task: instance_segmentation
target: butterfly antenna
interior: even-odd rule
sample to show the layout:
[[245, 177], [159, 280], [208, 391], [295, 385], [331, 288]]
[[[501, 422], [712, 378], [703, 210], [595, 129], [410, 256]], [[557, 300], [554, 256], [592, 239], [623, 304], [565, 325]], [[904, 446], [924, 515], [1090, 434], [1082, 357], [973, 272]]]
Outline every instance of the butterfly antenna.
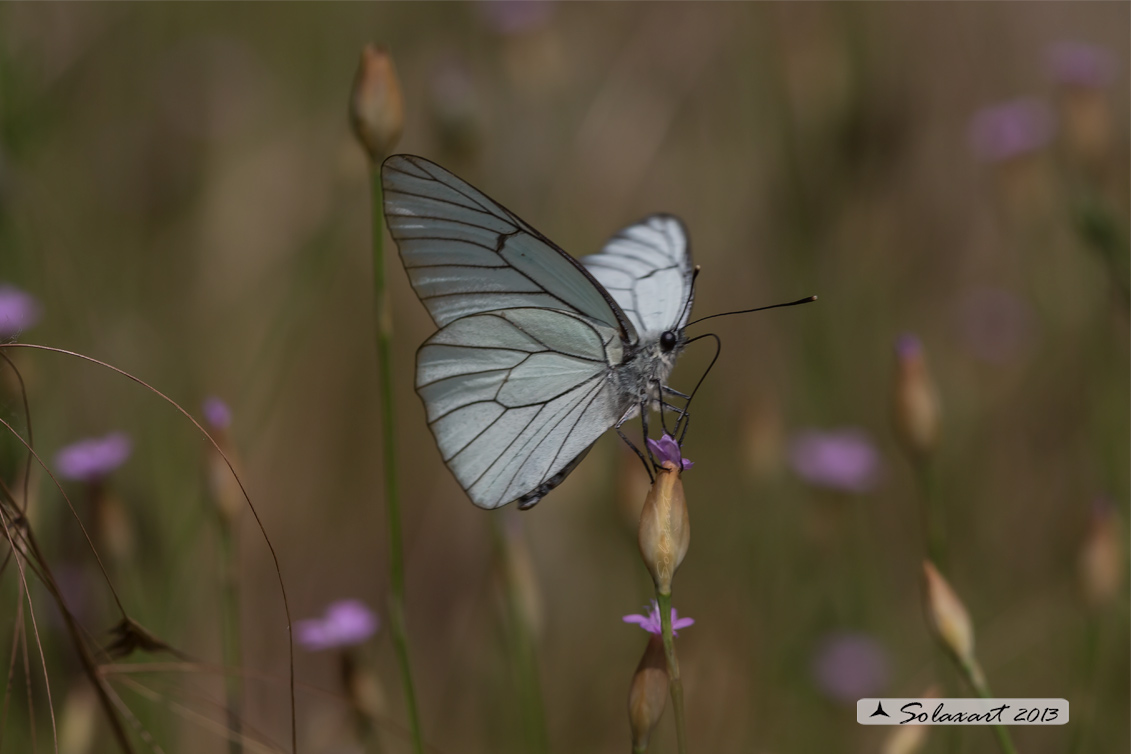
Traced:
[[[721, 353], [721, 340], [715, 333], [707, 333], [688, 340], [687, 344], [706, 338], [714, 338], [716, 345], [716, 351], [711, 361], [688, 398], [684, 408], [684, 413], [677, 422], [675, 429], [678, 434], [682, 422], [689, 421], [690, 415], [690, 406], [698, 390], [717, 361]], [[680, 434], [680, 443], [684, 438]], [[684, 426], [686, 432], [686, 423]]]
[[703, 321], [717, 317], [748, 313], [778, 308], [794, 306], [809, 303], [817, 300], [817, 296], [813, 295], [796, 301], [744, 310], [720, 313], [703, 317], [692, 322], [684, 327], [689, 327]]

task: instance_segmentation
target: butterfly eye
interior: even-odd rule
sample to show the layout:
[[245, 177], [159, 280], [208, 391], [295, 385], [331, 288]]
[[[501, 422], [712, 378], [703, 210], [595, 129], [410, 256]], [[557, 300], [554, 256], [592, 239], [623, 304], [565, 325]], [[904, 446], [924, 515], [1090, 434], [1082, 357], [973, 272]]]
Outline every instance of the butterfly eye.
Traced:
[[675, 347], [677, 339], [675, 333], [669, 330], [662, 333], [660, 340], [660, 347], [665, 352], [670, 352]]

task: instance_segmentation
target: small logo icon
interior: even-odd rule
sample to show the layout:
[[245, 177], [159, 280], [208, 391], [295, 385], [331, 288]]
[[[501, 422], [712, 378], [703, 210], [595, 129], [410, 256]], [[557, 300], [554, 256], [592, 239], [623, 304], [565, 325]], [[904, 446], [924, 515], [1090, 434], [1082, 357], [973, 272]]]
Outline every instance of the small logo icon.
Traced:
[[891, 717], [883, 709], [882, 705], [882, 701], [877, 701], [877, 709], [868, 717], [874, 717], [878, 716]]

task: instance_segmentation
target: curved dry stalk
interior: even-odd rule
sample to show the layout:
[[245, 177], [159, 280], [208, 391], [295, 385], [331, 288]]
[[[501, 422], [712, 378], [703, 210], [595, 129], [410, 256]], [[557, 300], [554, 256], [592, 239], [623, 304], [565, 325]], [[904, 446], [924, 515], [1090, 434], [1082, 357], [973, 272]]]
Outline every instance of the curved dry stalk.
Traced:
[[[271, 556], [278, 581], [287, 623], [288, 637], [291, 744], [292, 751], [298, 752], [296, 705], [294, 680], [295, 666], [292, 619], [278, 556], [258, 512], [231, 461], [208, 431], [187, 411], [175, 401], [148, 383], [128, 372], [98, 359], [65, 349], [37, 344], [25, 343], [2, 343], [0, 347], [0, 354], [6, 348], [26, 348], [56, 353], [92, 363], [116, 373], [140, 385], [159, 397], [178, 411], [196, 427], [199, 432], [206, 437], [231, 471], [253, 516]], [[69, 626], [73, 621], [64, 609], [64, 616]], [[40, 461], [41, 466], [47, 471], [47, 466]], [[1, 420], [11, 431], [11, 426]]]

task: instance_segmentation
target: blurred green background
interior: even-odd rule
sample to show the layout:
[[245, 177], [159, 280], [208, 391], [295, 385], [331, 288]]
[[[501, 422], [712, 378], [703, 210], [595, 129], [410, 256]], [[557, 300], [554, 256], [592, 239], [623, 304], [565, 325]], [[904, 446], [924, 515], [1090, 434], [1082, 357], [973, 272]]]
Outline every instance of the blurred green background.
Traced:
[[[675, 585], [675, 606], [698, 621], [678, 638], [693, 750], [727, 752], [881, 751], [886, 729], [858, 727], [853, 708], [821, 682], [821, 648], [831, 635], [865, 635], [882, 654], [873, 695], [967, 694], [927, 634], [921, 603], [921, 500], [913, 472], [890, 427], [896, 337], [918, 335], [943, 404], [935, 490], [946, 519], [946, 573], [974, 620], [979, 658], [999, 697], [1068, 697], [1072, 724], [1011, 729], [1019, 752], [1128, 751], [1129, 668], [1126, 566], [1129, 436], [1127, 261], [1129, 5], [1112, 3], [592, 4], [383, 3], [379, 4], [0, 4], [0, 278], [38, 297], [43, 317], [19, 339], [79, 351], [139, 375], [197, 415], [204, 396], [218, 394], [233, 408], [232, 443], [244, 460], [245, 481], [278, 555], [294, 618], [320, 614], [329, 600], [358, 597], [383, 612], [387, 578], [373, 328], [366, 160], [347, 129], [346, 107], [360, 49], [370, 40], [389, 47], [407, 104], [401, 151], [429, 157], [483, 189], [576, 256], [594, 252], [617, 229], [654, 210], [676, 213], [688, 224], [699, 276], [697, 316], [819, 295], [816, 305], [712, 321], [725, 346], [697, 404], [685, 452], [697, 465], [684, 476], [695, 535]], [[626, 691], [646, 636], [620, 621], [652, 596], [630, 518], [647, 481], [615, 436], [603, 439], [570, 479], [530, 512], [476, 510], [443, 467], [413, 391], [414, 350], [435, 329], [393, 255], [394, 369], [407, 550], [408, 624], [425, 736], [436, 752], [526, 751], [488, 518], [498, 516], [529, 559], [527, 576], [552, 751], [627, 751]], [[188, 672], [160, 669], [115, 687], [162, 751], [223, 751], [223, 739], [200, 718], [224, 724], [218, 601], [221, 568], [199, 432], [155, 396], [103, 369], [58, 355], [9, 348], [29, 386], [36, 446], [48, 461], [67, 442], [120, 429], [134, 438], [134, 455], [112, 478], [137, 546], [112, 573], [132, 616], [201, 664]], [[270, 556], [250, 516], [242, 516], [239, 559], [247, 732], [285, 751], [288, 739], [286, 625]], [[815, 488], [790, 469], [790, 441], [798, 431], [850, 427], [866, 432], [883, 462], [879, 483], [861, 494]], [[298, 729], [303, 752], [353, 751], [333, 656], [298, 650]], [[1024, 96], [1049, 112], [1048, 133], [1014, 154], [990, 156], [971, 143], [971, 119], [986, 108]], [[32, 523], [55, 569], [90, 574], [93, 562], [58, 491], [42, 473], [34, 475]], [[30, 695], [18, 652], [0, 747], [28, 752], [33, 718], [40, 752], [52, 750], [46, 691], [33, 642]], [[1087, 604], [1077, 568], [1100, 499], [1113, 503], [1117, 592], [1103, 604]], [[408, 751], [394, 655], [385, 629], [364, 650], [386, 694], [381, 736], [386, 751]], [[58, 721], [78, 666], [40, 588], [38, 625]], [[1065, 83], [1049, 65], [1050, 46], [1066, 40], [1100, 47], [1114, 65], [1102, 81]], [[94, 644], [106, 644], [113, 615], [105, 589], [89, 574], [79, 587]], [[933, 730], [925, 751], [996, 752], [989, 729]], [[10, 562], [0, 582], [0, 655], [15, 645], [18, 573]], [[690, 389], [712, 354], [704, 344], [685, 354], [671, 384]], [[23, 413], [6, 368], [0, 416], [22, 429]], [[102, 722], [71, 751], [112, 751]], [[651, 750], [675, 752], [669, 709]], [[15, 484], [17, 448], [9, 441], [2, 473]], [[63, 484], [84, 517], [82, 486]]]

